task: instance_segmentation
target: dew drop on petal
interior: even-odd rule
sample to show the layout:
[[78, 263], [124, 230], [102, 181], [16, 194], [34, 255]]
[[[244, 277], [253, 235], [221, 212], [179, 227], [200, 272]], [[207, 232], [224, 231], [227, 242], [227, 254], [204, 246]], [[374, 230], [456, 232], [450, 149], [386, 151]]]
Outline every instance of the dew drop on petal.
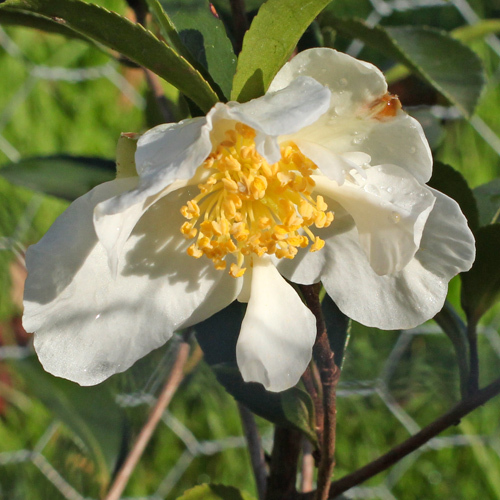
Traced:
[[375, 186], [371, 184], [366, 184], [363, 188], [365, 192], [366, 192], [373, 195], [379, 195], [380, 193], [379, 189]]
[[415, 154], [417, 150], [416, 147], [412, 146], [410, 149], [410, 154]]
[[348, 80], [345, 78], [341, 78], [339, 81], [339, 86], [344, 87], [346, 87], [348, 84]]
[[391, 218], [393, 222], [397, 224], [398, 223], [400, 222], [401, 218], [400, 214], [397, 212], [393, 211], [391, 214]]
[[353, 138], [352, 143], [352, 144], [357, 145], [361, 144], [365, 141], [365, 137], [363, 136], [357, 136]]
[[390, 185], [388, 188], [387, 186], [387, 191], [388, 193], [392, 193], [393, 191], [393, 189]]

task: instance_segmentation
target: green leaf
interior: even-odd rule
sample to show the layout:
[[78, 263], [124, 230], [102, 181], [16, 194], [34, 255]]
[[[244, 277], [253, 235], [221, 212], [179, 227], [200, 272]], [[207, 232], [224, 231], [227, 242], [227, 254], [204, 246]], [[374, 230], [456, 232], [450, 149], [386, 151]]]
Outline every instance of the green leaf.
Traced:
[[158, 40], [153, 33], [121, 16], [94, 4], [87, 3], [80, 0], [8, 0], [0, 5], [0, 10], [31, 12], [50, 18], [67, 27], [110, 48], [119, 52], [131, 60], [157, 74], [176, 87], [206, 112], [218, 101], [217, 95], [198, 71], [188, 62], [162, 41]]
[[456, 106], [467, 116], [472, 115], [486, 81], [485, 74], [480, 58], [468, 47], [445, 32], [432, 28], [419, 26], [397, 27], [370, 27], [363, 20], [339, 18], [327, 13], [322, 19], [323, 25], [330, 26], [346, 36], [359, 39], [369, 46], [378, 50], [386, 56], [407, 66], [410, 70], [437, 90], [452, 104]]
[[345, 350], [349, 341], [350, 335], [351, 320], [347, 316], [343, 314], [333, 300], [329, 296], [325, 294], [321, 304], [330, 344], [331, 348], [334, 353], [335, 364], [340, 368], [342, 367], [345, 355]]
[[316, 443], [317, 437], [315, 430], [316, 425], [314, 404], [309, 394], [298, 387], [295, 387], [281, 393], [281, 404], [287, 421], [292, 424], [297, 429], [301, 430], [309, 439], [312, 443]]
[[304, 433], [312, 442], [316, 443], [313, 402], [308, 394], [298, 386], [280, 393], [267, 391], [261, 384], [244, 382], [236, 363], [236, 345], [245, 308], [243, 304], [235, 302], [226, 308], [195, 327], [197, 339], [205, 355], [205, 359], [215, 373], [218, 380], [231, 395], [254, 413], [274, 423], [287, 427], [292, 427]]
[[146, 0], [150, 11], [159, 25], [162, 34], [166, 39], [168, 44], [174, 48], [179, 54], [192, 62], [190, 59], [190, 55], [186, 48], [183, 44], [170, 17], [165, 12], [159, 0]]
[[435, 160], [434, 164], [432, 176], [428, 184], [432, 187], [452, 198], [459, 204], [468, 221], [470, 227], [474, 232], [479, 226], [479, 216], [478, 209], [474, 195], [463, 176], [457, 171], [450, 166]]
[[251, 495], [231, 486], [227, 486], [216, 484], [202, 484], [188, 490], [180, 497], [176, 500], [256, 500]]
[[495, 224], [480, 228], [475, 234], [476, 240], [476, 259], [470, 271], [461, 274], [462, 285], [461, 296], [462, 307], [466, 313], [468, 320], [477, 323], [481, 317], [487, 310], [491, 308], [500, 297], [500, 267], [499, 263], [500, 249], [500, 224]]
[[203, 66], [222, 91], [223, 95], [229, 98], [233, 78], [236, 68], [236, 59], [231, 42], [228, 37], [223, 23], [212, 10], [208, 0], [184, 0], [180, 2], [176, 0], [160, 0], [161, 4], [175, 27], [181, 41], [195, 60]]
[[90, 456], [98, 467], [100, 480], [104, 485], [108, 482], [119, 458], [126, 433], [126, 423], [124, 410], [119, 407], [105, 384], [92, 387], [83, 387], [63, 379], [52, 376], [44, 371], [36, 357], [11, 363], [26, 381], [27, 387], [32, 394], [45, 404], [62, 423], [79, 438], [88, 451]]
[[66, 155], [53, 156], [29, 158], [0, 168], [0, 175], [12, 183], [40, 192], [68, 200], [73, 200], [84, 194], [97, 185], [115, 178], [115, 163], [110, 160], [88, 157], [74, 157]]
[[268, 0], [259, 10], [244, 38], [242, 50], [238, 58], [237, 68], [231, 93], [231, 99], [244, 102], [264, 94], [277, 72], [289, 58], [302, 35], [315, 18], [331, 0], [310, 0], [306, 3], [302, 0]]
[[36, 14], [14, 10], [2, 9], [0, 12], [0, 24], [5, 25], [22, 26], [44, 31], [50, 33], [59, 34], [71, 38], [75, 38], [80, 40], [91, 41], [86, 37], [67, 27], [63, 24], [58, 23], [52, 20]]
[[496, 223], [500, 223], [500, 177], [490, 182], [477, 187], [473, 191], [473, 193], [478, 205], [479, 213], [479, 221], [482, 226]]

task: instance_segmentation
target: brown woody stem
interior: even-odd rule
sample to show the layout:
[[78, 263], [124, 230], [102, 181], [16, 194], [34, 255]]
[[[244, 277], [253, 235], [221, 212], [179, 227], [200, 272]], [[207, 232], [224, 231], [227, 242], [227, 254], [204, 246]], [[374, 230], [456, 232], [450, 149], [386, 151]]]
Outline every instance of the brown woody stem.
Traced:
[[[500, 393], [500, 377], [487, 386], [464, 399], [448, 412], [434, 421], [417, 433], [398, 445], [382, 456], [354, 472], [345, 476], [331, 485], [328, 498], [333, 499], [339, 495], [373, 477], [396, 463], [429, 441], [448, 428], [459, 424], [462, 418]], [[299, 494], [294, 498], [302, 500], [315, 500], [315, 492]]]
[[319, 295], [321, 284], [301, 286], [304, 297], [309, 308], [316, 317], [317, 335], [316, 342], [313, 349], [314, 355], [320, 375], [323, 392], [323, 437], [321, 445], [321, 455], [318, 472], [316, 500], [327, 500], [335, 462], [336, 425], [336, 389], [340, 375], [340, 369], [335, 365], [333, 352], [328, 339], [326, 326], [323, 317]]
[[296, 493], [297, 466], [301, 445], [301, 434], [296, 430], [276, 425], [275, 429], [273, 449], [271, 458], [270, 471], [267, 487], [266, 500], [285, 500], [289, 498], [293, 498]]

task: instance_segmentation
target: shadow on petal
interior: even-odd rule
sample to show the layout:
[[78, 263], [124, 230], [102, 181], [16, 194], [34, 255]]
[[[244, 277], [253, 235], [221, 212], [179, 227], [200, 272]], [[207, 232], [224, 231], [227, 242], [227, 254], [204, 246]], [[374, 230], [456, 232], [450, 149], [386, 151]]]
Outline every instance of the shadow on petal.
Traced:
[[140, 220], [133, 232], [127, 244], [128, 251], [126, 252], [124, 265], [121, 271], [121, 276], [147, 276], [151, 279], [167, 278], [167, 285], [172, 285], [178, 283], [185, 283], [185, 292], [193, 292], [199, 289], [201, 282], [208, 279], [216, 281], [220, 272], [215, 269], [212, 262], [206, 258], [196, 259], [187, 255], [187, 248], [192, 244], [192, 240], [186, 240], [181, 233], [180, 228], [186, 220], [180, 212], [181, 207], [196, 194], [196, 186], [179, 190], [160, 200], [151, 207]]

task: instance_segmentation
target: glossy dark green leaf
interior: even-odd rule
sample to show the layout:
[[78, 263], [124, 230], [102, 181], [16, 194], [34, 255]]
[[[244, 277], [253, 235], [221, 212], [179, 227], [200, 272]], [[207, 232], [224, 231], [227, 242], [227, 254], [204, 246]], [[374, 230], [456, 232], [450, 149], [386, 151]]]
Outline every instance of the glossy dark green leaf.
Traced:
[[345, 350], [349, 341], [351, 321], [347, 316], [343, 314], [331, 298], [327, 294], [322, 301], [322, 309], [331, 348], [334, 353], [335, 364], [340, 368], [342, 367], [345, 355]]
[[84, 194], [97, 185], [115, 178], [115, 161], [89, 157], [74, 157], [67, 155], [29, 158], [0, 168], [0, 175], [12, 183], [40, 192], [68, 200], [73, 200]]
[[302, 431], [309, 439], [312, 443], [316, 443], [317, 437], [315, 431], [316, 424], [314, 404], [309, 394], [303, 390], [295, 387], [281, 393], [281, 404], [287, 421], [293, 424], [294, 427]]
[[330, 26], [346, 36], [359, 39], [369, 46], [378, 50], [386, 56], [405, 65], [414, 73], [436, 89], [452, 104], [456, 106], [467, 116], [472, 115], [485, 84], [485, 73], [480, 59], [471, 49], [445, 32], [432, 28], [420, 26], [394, 27], [368, 26], [363, 20], [339, 18], [329, 13], [322, 17], [323, 25]]
[[180, 2], [176, 0], [159, 0], [162, 6], [172, 22], [183, 44], [198, 63], [204, 67], [222, 91], [223, 95], [229, 98], [231, 90], [233, 76], [236, 69], [236, 57], [231, 43], [226, 33], [224, 25], [211, 5], [207, 0], [184, 0]]
[[259, 10], [244, 38], [242, 50], [238, 58], [237, 68], [231, 93], [231, 99], [244, 102], [264, 94], [277, 72], [289, 58], [302, 35], [317, 16], [331, 0], [310, 0], [306, 2], [302, 0], [268, 0]]
[[500, 178], [496, 178], [490, 182], [477, 187], [472, 191], [477, 202], [479, 213], [479, 221], [481, 225], [497, 224], [500, 223]]
[[254, 500], [254, 497], [245, 492], [231, 486], [228, 486], [216, 484], [202, 484], [188, 490], [180, 497], [176, 500]]
[[245, 309], [243, 304], [235, 302], [225, 309], [199, 324], [195, 328], [197, 339], [205, 355], [205, 359], [216, 375], [218, 380], [223, 386], [234, 398], [256, 414], [276, 424], [297, 429], [305, 434], [313, 443], [316, 439], [314, 428], [314, 412], [312, 400], [308, 394], [299, 387], [295, 387], [280, 393], [267, 391], [261, 384], [244, 382], [236, 363], [236, 345]]
[[108, 481], [122, 450], [123, 445], [127, 430], [125, 415], [123, 409], [119, 407], [105, 384], [92, 387], [83, 387], [63, 379], [55, 377], [45, 372], [36, 358], [36, 356], [23, 361], [12, 362], [16, 369], [25, 379], [28, 390], [44, 404], [86, 447], [90, 456], [98, 467], [100, 479], [103, 484]]
[[2, 9], [0, 12], [0, 25], [6, 25], [21, 26], [41, 30], [49, 33], [60, 34], [70, 38], [82, 39], [86, 41], [90, 41], [89, 39], [64, 25], [52, 20], [33, 13], [18, 11], [10, 11], [7, 9]]
[[466, 313], [468, 320], [477, 323], [483, 314], [494, 305], [500, 297], [500, 224], [495, 224], [482, 227], [475, 233], [476, 241], [476, 259], [470, 271], [466, 273], [461, 274], [462, 283], [461, 298], [462, 307]]
[[477, 205], [472, 191], [468, 185], [464, 177], [457, 171], [450, 166], [435, 160], [434, 164], [432, 176], [428, 184], [432, 187], [452, 198], [460, 205], [461, 209], [468, 221], [470, 227], [474, 232], [479, 226], [479, 215]]
[[158, 40], [153, 33], [121, 16], [102, 7], [79, 0], [8, 0], [0, 5], [0, 10], [31, 12], [53, 20], [109, 48], [117, 51], [136, 63], [149, 69], [173, 85], [192, 100], [206, 113], [218, 100], [217, 95], [198, 71], [188, 62], [162, 41]]

